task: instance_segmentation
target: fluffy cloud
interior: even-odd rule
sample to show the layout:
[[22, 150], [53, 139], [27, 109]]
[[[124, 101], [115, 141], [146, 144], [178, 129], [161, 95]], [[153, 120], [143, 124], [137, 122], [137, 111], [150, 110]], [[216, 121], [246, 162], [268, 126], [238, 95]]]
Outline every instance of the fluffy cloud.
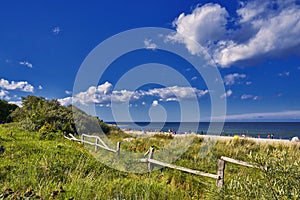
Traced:
[[65, 89], [65, 93], [68, 95], [71, 95], [72, 93], [72, 91], [66, 90]]
[[10, 104], [14, 104], [20, 106], [18, 107], [22, 107], [22, 101], [9, 101]]
[[157, 49], [157, 45], [154, 43], [153, 43], [151, 39], [145, 39], [144, 42], [145, 48], [148, 49], [154, 50]]
[[220, 40], [220, 38], [224, 38], [226, 31], [225, 24], [226, 26], [227, 21], [226, 19], [228, 16], [226, 9], [217, 4], [211, 4], [211, 3], [203, 6], [195, 8], [193, 12], [190, 14], [185, 15], [184, 13], [180, 14], [178, 18], [172, 23], [176, 28], [176, 34], [168, 36], [169, 39], [179, 42], [184, 43], [189, 51], [194, 55], [199, 53], [202, 50], [193, 42], [196, 41], [204, 47], [207, 47], [214, 44], [215, 41]]
[[119, 91], [113, 91], [111, 95], [111, 101], [114, 102], [118, 103], [127, 102], [131, 99], [139, 99], [139, 94], [135, 92], [126, 90], [123, 90]]
[[73, 98], [71, 97], [68, 97], [59, 99], [58, 100], [60, 104], [65, 106], [73, 104]]
[[140, 91], [141, 95], [155, 96], [160, 98], [160, 100], [165, 101], [171, 101], [176, 99], [179, 100], [191, 99], [204, 96], [204, 95], [208, 94], [208, 90], [199, 90], [195, 88], [189, 87], [185, 87], [174, 86], [170, 87], [162, 88], [157, 88], [151, 89], [148, 91]]
[[32, 92], [34, 91], [34, 87], [26, 81], [22, 81], [18, 82], [13, 81], [9, 82], [9, 81], [2, 78], [1, 80], [0, 78], [0, 88], [8, 90], [15, 90], [19, 89], [20, 91], [27, 92]]
[[158, 105], [158, 101], [156, 100], [155, 99], [152, 103], [152, 106], [157, 106]]
[[253, 27], [253, 29], [257, 29], [257, 31], [247, 42], [243, 43], [239, 43], [235, 41], [228, 41], [229, 45], [222, 49], [217, 53], [215, 57], [220, 65], [227, 66], [237, 61], [248, 59], [254, 57], [259, 56], [270, 53], [270, 54], [283, 52], [282, 53], [290, 48], [295, 47], [300, 45], [300, 40], [299, 36], [300, 32], [300, 25], [299, 21], [300, 17], [299, 7], [295, 6], [283, 10], [266, 16], [262, 20], [260, 17], [250, 20]]
[[74, 98], [73, 97], [73, 102], [77, 103], [77, 102], [82, 104], [97, 103], [101, 103], [110, 101], [110, 96], [109, 94], [112, 89], [112, 84], [108, 83], [110, 82], [105, 82], [105, 83], [96, 87], [97, 86], [92, 86], [87, 89], [87, 91], [76, 94]]
[[27, 66], [25, 67], [32, 68], [33, 67], [32, 63], [31, 63], [27, 61], [20, 61], [19, 64], [22, 65]]
[[8, 96], [9, 92], [5, 90], [0, 90], [0, 97], [1, 99], [9, 97]]
[[261, 2], [255, 1], [251, 1], [247, 3], [243, 2], [239, 3], [241, 4], [241, 8], [237, 10], [237, 13], [240, 17], [240, 23], [243, 23], [250, 22], [255, 18], [258, 16], [259, 16], [264, 13], [267, 8], [268, 2], [268, 1]]
[[233, 73], [234, 74], [229, 74], [224, 77], [224, 81], [225, 85], [231, 85], [235, 84], [236, 80], [246, 78], [246, 75], [245, 74]]
[[229, 90], [224, 93], [224, 94], [219, 97], [221, 98], [226, 98], [232, 95], [233, 94], [232, 90], [229, 89]]
[[110, 104], [111, 102], [118, 103], [122, 103], [127, 102], [131, 100], [138, 100], [146, 96], [154, 97], [159, 98], [160, 101], [172, 101], [189, 100], [194, 98], [198, 98], [208, 94], [209, 90], [199, 90], [195, 88], [187, 87], [181, 87], [177, 86], [162, 88], [155, 88], [147, 90], [148, 91], [142, 90], [133, 91], [125, 90], [119, 90], [121, 91], [113, 90], [112, 84], [106, 81], [104, 84], [97, 86], [93, 86], [89, 87], [86, 91], [78, 93], [72, 97], [68, 97], [58, 100], [63, 105], [67, 105], [72, 103], [86, 104], [96, 103], [97, 104]]
[[228, 67], [233, 64], [239, 62], [269, 56], [280, 56], [283, 54], [298, 54], [300, 47], [300, 6], [293, 1], [272, 0], [262, 1], [255, 0], [245, 3], [241, 3], [241, 8], [237, 10], [238, 18], [231, 17], [235, 26], [231, 29], [226, 29], [226, 25], [229, 23], [228, 16], [226, 9], [217, 4], [207, 4], [203, 6], [195, 8], [191, 14], [181, 14], [173, 23], [176, 29], [177, 34], [167, 37], [175, 41], [184, 43], [190, 53], [194, 55], [199, 53], [203, 50], [195, 46], [191, 40], [197, 41], [205, 50], [209, 52], [217, 63], [222, 67]]

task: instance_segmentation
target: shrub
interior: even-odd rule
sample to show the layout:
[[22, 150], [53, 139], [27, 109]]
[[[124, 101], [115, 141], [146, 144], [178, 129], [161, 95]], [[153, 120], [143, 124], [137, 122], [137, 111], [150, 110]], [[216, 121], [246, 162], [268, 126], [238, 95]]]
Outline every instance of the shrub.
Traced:
[[39, 137], [40, 140], [52, 140], [56, 138], [61, 136], [62, 135], [60, 131], [56, 130], [55, 127], [50, 124], [46, 124], [42, 126], [39, 131], [40, 136]]

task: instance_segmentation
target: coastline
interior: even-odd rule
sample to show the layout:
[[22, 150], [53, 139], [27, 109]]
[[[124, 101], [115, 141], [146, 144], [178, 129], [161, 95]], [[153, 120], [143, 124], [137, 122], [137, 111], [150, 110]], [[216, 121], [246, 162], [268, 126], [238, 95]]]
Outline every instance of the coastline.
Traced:
[[202, 137], [205, 139], [214, 139], [223, 141], [226, 140], [232, 140], [236, 139], [243, 140], [247, 140], [252, 141], [258, 143], [275, 143], [294, 144], [300, 144], [300, 142], [289, 140], [291, 139], [280, 139], [262, 138], [258, 138], [243, 136], [238, 135], [232, 136], [209, 135], [205, 135], [192, 133], [178, 134], [173, 134], [168, 132], [150, 131], [130, 130], [124, 129], [120, 129], [125, 133], [130, 135], [134, 137], [150, 137], [155, 135], [156, 134], [162, 134], [171, 135], [174, 137], [182, 137], [190, 135], [194, 135], [196, 137]]
[[166, 123], [158, 122], [151, 122], [149, 125], [149, 122], [122, 122], [118, 123], [114, 122], [116, 126], [122, 129], [131, 131], [137, 131], [158, 132], [156, 131], [165, 132], [169, 132], [176, 131], [180, 134], [189, 133], [195, 132], [194, 133], [202, 135], [206, 135], [209, 128], [213, 131], [222, 129], [220, 136], [232, 136], [239, 135], [240, 137], [243, 135], [253, 138], [268, 138], [290, 140], [294, 137], [300, 138], [300, 122], [225, 122], [224, 124], [204, 122], [164, 122]]

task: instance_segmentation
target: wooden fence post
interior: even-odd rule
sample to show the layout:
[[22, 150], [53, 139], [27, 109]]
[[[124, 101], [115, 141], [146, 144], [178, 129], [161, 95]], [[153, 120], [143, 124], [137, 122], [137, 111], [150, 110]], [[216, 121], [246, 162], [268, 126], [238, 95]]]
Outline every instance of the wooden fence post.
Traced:
[[81, 137], [82, 145], [84, 145], [84, 135], [82, 133]]
[[[154, 150], [153, 146], [151, 146], [149, 152], [148, 159], [152, 159], [153, 157]], [[152, 162], [148, 162], [148, 169], [150, 173], [153, 169], [153, 164], [150, 163]]]
[[97, 152], [98, 146], [97, 147], [98, 143], [98, 138], [96, 138], [95, 145], [95, 152]]
[[120, 148], [121, 142], [117, 142], [117, 154], [120, 155]]
[[222, 188], [224, 184], [224, 175], [225, 165], [225, 161], [221, 159], [219, 159], [218, 162], [218, 171], [217, 175], [218, 175], [217, 183], [217, 187], [218, 187]]

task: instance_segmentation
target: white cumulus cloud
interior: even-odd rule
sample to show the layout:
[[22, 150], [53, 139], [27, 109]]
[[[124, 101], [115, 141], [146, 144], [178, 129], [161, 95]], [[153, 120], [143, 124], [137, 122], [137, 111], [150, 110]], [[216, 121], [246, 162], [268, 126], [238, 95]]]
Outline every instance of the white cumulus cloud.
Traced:
[[20, 82], [11, 81], [11, 82], [2, 78], [1, 80], [0, 78], [0, 88], [8, 90], [17, 90], [17, 89], [24, 92], [34, 92], [34, 87], [26, 81], [18, 81]]
[[1, 99], [9, 97], [8, 96], [9, 92], [5, 90], [0, 90], [0, 97]]
[[233, 94], [232, 90], [229, 89], [229, 90], [224, 93], [224, 94], [219, 97], [221, 98], [225, 98], [229, 97]]
[[184, 13], [180, 14], [178, 18], [174, 20], [173, 25], [176, 29], [177, 34], [168, 36], [168, 39], [182, 43], [184, 43], [189, 51], [194, 55], [200, 53], [201, 49], [193, 42], [196, 41], [202, 46], [207, 47], [214, 44], [214, 42], [224, 38], [226, 31], [225, 24], [226, 26], [228, 14], [225, 8], [223, 8], [219, 5], [210, 3], [199, 7], [195, 8], [191, 14], [186, 14]]
[[22, 107], [22, 101], [9, 101], [10, 104], [14, 104], [20, 107]]
[[[110, 82], [105, 82], [105, 83], [97, 86], [93, 86], [89, 87], [86, 91], [73, 95], [73, 97], [68, 97], [60, 99], [59, 98], [59, 102], [63, 105], [67, 105], [72, 103], [86, 104], [96, 103], [97, 104], [110, 104], [111, 102], [116, 103], [124, 103], [132, 100], [133, 101], [138, 100], [146, 96], [152, 97], [159, 98], [160, 101], [171, 101], [190, 100], [199, 98], [209, 93], [209, 90], [200, 90], [195, 88], [189, 87], [183, 87], [175, 86], [163, 88], [154, 88], [147, 90], [139, 90], [135, 91], [125, 90], [113, 90], [113, 86]], [[141, 104], [146, 105], [144, 102]]]
[[[196, 8], [189, 14], [182, 13], [173, 23], [176, 29], [176, 34], [168, 37], [168, 39], [185, 44], [186, 47], [193, 55], [201, 53], [202, 49], [198, 48], [191, 40], [197, 41], [214, 59], [221, 67], [228, 67], [238, 62], [245, 62], [254, 59], [262, 59], [268, 57], [274, 57], [283, 55], [299, 54], [300, 48], [300, 5], [295, 3], [295, 1], [269, 0], [263, 1], [253, 0], [245, 3], [241, 3], [241, 7], [236, 11], [239, 17], [230, 16], [225, 8], [217, 4], [207, 4]], [[230, 23], [235, 25], [230, 28], [225, 27]]]
[[156, 100], [155, 99], [152, 103], [152, 106], [157, 106], [158, 105], [158, 101]]
[[144, 42], [145, 48], [148, 49], [154, 50], [157, 49], [157, 45], [154, 43], [153, 43], [151, 39], [145, 39]]
[[64, 98], [58, 99], [58, 101], [60, 104], [65, 106], [73, 104], [73, 98], [71, 97], [68, 97]]
[[171, 87], [161, 88], [157, 88], [151, 89], [147, 91], [142, 91], [141, 93], [145, 95], [161, 97], [159, 98], [163, 101], [178, 99], [176, 100], [182, 100], [191, 99], [204, 96], [204, 95], [208, 94], [209, 91], [207, 90], [199, 90], [195, 88], [189, 87], [185, 87], [173, 86]]
[[225, 85], [231, 85], [235, 84], [235, 83], [238, 79], [242, 79], [246, 78], [246, 75], [245, 74], [233, 73], [234, 74], [229, 74], [224, 77], [224, 81]]

